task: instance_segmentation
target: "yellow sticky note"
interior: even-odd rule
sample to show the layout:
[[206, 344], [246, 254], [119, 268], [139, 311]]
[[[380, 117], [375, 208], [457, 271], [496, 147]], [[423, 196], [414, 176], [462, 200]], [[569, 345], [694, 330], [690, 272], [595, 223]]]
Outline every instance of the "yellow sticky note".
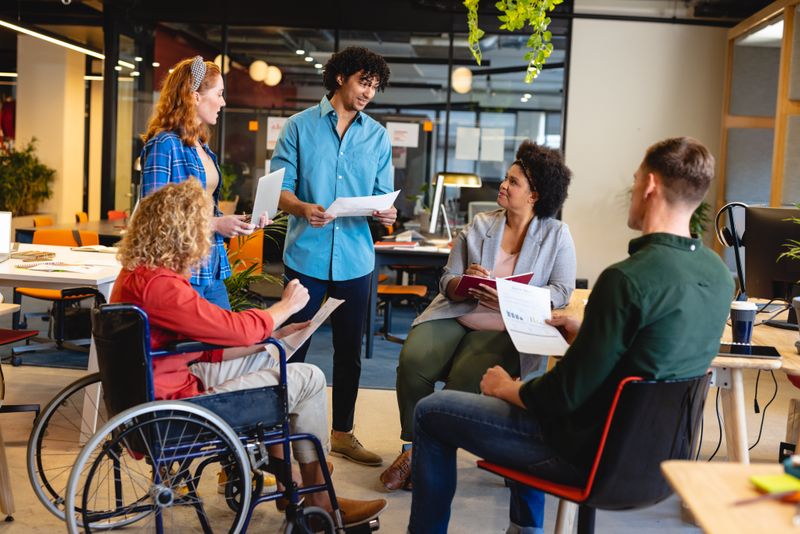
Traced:
[[792, 491], [800, 491], [800, 479], [784, 473], [777, 475], [755, 475], [750, 477], [750, 480], [758, 490], [767, 493], [782, 493]]

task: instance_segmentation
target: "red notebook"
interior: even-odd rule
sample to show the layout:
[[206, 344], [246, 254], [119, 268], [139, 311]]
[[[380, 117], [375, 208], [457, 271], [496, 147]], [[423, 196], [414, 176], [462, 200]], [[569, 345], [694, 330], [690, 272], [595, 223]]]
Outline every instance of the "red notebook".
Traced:
[[[455, 290], [455, 294], [459, 296], [468, 296], [468, 290], [475, 288], [482, 284], [496, 289], [496, 283], [494, 278], [486, 278], [469, 275], [463, 275]], [[528, 284], [532, 278], [534, 272], [525, 273], [502, 278], [503, 279], [524, 284]]]

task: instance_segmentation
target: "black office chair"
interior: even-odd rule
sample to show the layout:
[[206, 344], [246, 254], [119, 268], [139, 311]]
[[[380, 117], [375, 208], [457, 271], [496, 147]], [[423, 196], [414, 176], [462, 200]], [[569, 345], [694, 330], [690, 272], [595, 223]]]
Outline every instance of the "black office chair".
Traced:
[[690, 459], [697, 446], [698, 432], [709, 382], [709, 374], [693, 378], [659, 381], [628, 377], [620, 382], [610, 407], [591, 470], [584, 485], [579, 487], [560, 484], [482, 460], [477, 463], [479, 467], [524, 485], [579, 504], [578, 521], [578, 534], [588, 534], [594, 532], [595, 509], [623, 510], [647, 507], [656, 504], [671, 495], [672, 491], [661, 473], [660, 466], [663, 461], [677, 459]]

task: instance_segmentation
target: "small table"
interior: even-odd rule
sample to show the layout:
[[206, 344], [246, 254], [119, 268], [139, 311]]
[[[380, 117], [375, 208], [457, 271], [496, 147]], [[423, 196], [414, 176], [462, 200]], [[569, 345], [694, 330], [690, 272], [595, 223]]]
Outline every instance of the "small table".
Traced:
[[378, 277], [381, 267], [398, 264], [406, 265], [441, 268], [446, 265], [450, 252], [449, 248], [420, 246], [416, 247], [375, 247], [375, 266], [371, 280], [372, 286], [368, 301], [366, 323], [366, 338], [365, 357], [368, 359], [372, 357], [374, 345], [375, 319], [377, 304], [377, 295]]
[[668, 461], [661, 464], [661, 469], [670, 485], [689, 508], [700, 527], [708, 534], [765, 533], [775, 534], [788, 533], [796, 534], [800, 529], [793, 527], [792, 521], [795, 513], [795, 505], [774, 500], [768, 500], [737, 506], [733, 504], [737, 501], [757, 496], [758, 493], [749, 481], [749, 476], [779, 474], [784, 471], [780, 464], [750, 464], [718, 462]]
[[47, 229], [70, 230], [89, 231], [98, 233], [100, 244], [107, 246], [113, 246], [121, 239], [125, 232], [125, 220], [101, 220], [99, 221], [90, 221], [83, 223], [77, 223], [59, 224], [41, 228], [27, 227], [17, 228], [15, 232], [15, 241], [22, 243], [32, 243], [34, 232], [38, 229]]

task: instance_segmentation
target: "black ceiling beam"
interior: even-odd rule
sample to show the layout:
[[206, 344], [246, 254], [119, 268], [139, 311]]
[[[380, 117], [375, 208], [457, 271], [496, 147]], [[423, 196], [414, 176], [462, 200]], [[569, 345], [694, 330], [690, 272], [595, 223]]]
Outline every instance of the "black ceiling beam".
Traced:
[[[487, 69], [471, 69], [473, 76], [493, 75], [513, 73], [523, 72], [527, 72], [527, 65], [521, 66], [502, 67]], [[547, 63], [543, 66], [543, 70], [548, 70], [563, 69], [565, 65], [563, 62], [556, 62], [552, 63]]]
[[[438, 65], [448, 65], [449, 63], [448, 58], [412, 57], [388, 56], [383, 56], [387, 63], [402, 64], [415, 64]], [[459, 59], [453, 58], [453, 65], [472, 66], [477, 62], [473, 59]], [[483, 59], [482, 64], [485, 65], [490, 66], [492, 61]]]

